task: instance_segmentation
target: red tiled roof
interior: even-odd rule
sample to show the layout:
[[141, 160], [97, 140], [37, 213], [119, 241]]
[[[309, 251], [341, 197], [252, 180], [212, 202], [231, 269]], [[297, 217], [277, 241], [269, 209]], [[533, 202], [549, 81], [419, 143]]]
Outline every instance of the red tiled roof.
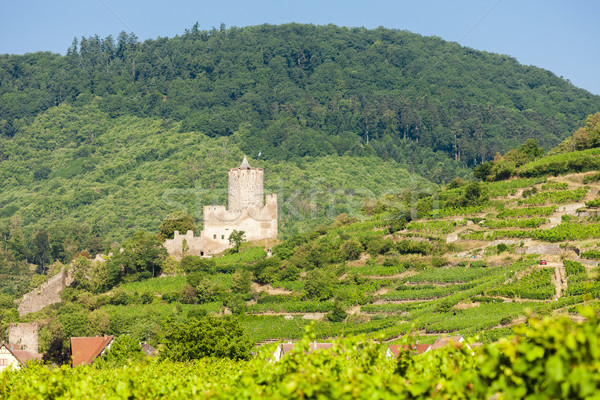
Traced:
[[158, 354], [158, 350], [149, 344], [144, 342], [145, 343], [141, 343], [141, 347], [144, 352], [147, 356], [154, 356]]
[[31, 352], [26, 350], [17, 350], [14, 345], [8, 344], [4, 342], [0, 342], [0, 347], [4, 347], [8, 349], [10, 353], [14, 356], [21, 365], [25, 365], [28, 361], [33, 360], [38, 360], [42, 359], [43, 354]]
[[[410, 350], [415, 353], [417, 354], [421, 354], [425, 352], [430, 349], [431, 345], [417, 343], [419, 344], [414, 344], [410, 345]], [[397, 358], [400, 353], [400, 350], [403, 349], [407, 350], [409, 349], [409, 345], [389, 345], [389, 348], [395, 358]]]
[[447, 337], [442, 337], [437, 339], [431, 347], [431, 350], [439, 349], [448, 345], [451, 343], [455, 345], [462, 343], [465, 339], [460, 335], [455, 335], [457, 336]]
[[90, 363], [98, 356], [102, 353], [107, 346], [111, 343], [115, 336], [96, 337], [71, 337], [72, 363], [74, 367], [80, 365]]

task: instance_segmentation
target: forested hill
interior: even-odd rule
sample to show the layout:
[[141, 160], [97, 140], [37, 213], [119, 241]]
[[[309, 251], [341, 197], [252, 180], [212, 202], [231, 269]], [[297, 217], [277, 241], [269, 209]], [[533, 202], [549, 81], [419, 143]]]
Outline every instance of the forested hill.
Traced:
[[[259, 154], [271, 161], [293, 160], [303, 156], [352, 155], [367, 151], [384, 159], [392, 159], [437, 182], [447, 181], [455, 176], [458, 168], [477, 164], [522, 143], [526, 138], [534, 138], [545, 148], [555, 145], [578, 126], [586, 116], [600, 109], [600, 97], [575, 87], [547, 70], [520, 65], [514, 58], [474, 50], [434, 37], [425, 37], [405, 31], [289, 24], [278, 26], [267, 25], [202, 31], [194, 28], [175, 38], [161, 38], [140, 43], [134, 34], [121, 33], [117, 39], [92, 37], [75, 40], [65, 56], [47, 53], [0, 56], [0, 133], [7, 138], [26, 133], [25, 127], [39, 114], [62, 103], [69, 103], [77, 109], [95, 102], [101, 111], [111, 116], [159, 117], [180, 122], [180, 131], [197, 131], [212, 137], [239, 134], [241, 150], [249, 154]], [[103, 129], [92, 125], [84, 132], [75, 132], [69, 140], [76, 146], [93, 140]], [[0, 160], [10, 156], [0, 153]]]

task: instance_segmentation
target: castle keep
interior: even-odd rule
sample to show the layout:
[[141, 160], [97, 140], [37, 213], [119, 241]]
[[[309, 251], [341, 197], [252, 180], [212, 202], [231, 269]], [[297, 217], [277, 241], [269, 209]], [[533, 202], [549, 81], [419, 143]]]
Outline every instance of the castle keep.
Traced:
[[244, 231], [246, 240], [251, 241], [273, 238], [277, 238], [278, 232], [277, 198], [275, 194], [264, 195], [264, 172], [262, 168], [251, 167], [245, 156], [241, 165], [228, 171], [228, 209], [223, 206], [203, 206], [203, 229], [198, 236], [194, 236], [193, 230], [187, 231], [184, 235], [175, 230], [174, 239], [167, 239], [164, 245], [170, 255], [177, 257], [185, 255], [211, 256], [230, 248], [229, 237], [234, 230]]

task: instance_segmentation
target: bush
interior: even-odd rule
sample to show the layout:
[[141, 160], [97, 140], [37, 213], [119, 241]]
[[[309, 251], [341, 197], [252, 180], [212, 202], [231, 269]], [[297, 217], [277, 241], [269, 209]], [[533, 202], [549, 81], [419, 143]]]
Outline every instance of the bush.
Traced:
[[335, 283], [335, 278], [329, 273], [320, 269], [315, 269], [308, 272], [303, 280], [304, 284], [304, 289], [307, 297], [311, 299], [324, 300], [331, 298], [333, 294], [333, 287]]
[[347, 241], [341, 245], [340, 249], [340, 253], [342, 260], [355, 260], [359, 259], [361, 254], [363, 250], [363, 245], [358, 241], [354, 239]]
[[181, 268], [187, 273], [199, 271], [209, 273], [214, 273], [214, 259], [206, 259], [199, 256], [188, 255], [181, 259]]
[[334, 304], [333, 310], [328, 314], [327, 315], [328, 320], [332, 322], [343, 322], [346, 318], [348, 314], [346, 312], [344, 308], [342, 303], [338, 301], [337, 300]]
[[472, 263], [471, 261], [470, 267], [475, 268], [483, 268], [488, 267], [488, 265], [486, 261], [473, 261]]
[[250, 352], [253, 348], [254, 343], [247, 337], [237, 319], [225, 317], [216, 317], [209, 315], [201, 319], [193, 319], [185, 323], [175, 324], [166, 334], [164, 343], [165, 347], [160, 357], [174, 361], [188, 361], [205, 357], [228, 358], [237, 360], [250, 358]]
[[139, 360], [145, 357], [145, 355], [138, 341], [129, 335], [123, 335], [114, 339], [114, 340], [111, 344], [109, 349], [103, 358], [100, 359], [112, 366], [117, 366], [124, 365], [131, 360]]

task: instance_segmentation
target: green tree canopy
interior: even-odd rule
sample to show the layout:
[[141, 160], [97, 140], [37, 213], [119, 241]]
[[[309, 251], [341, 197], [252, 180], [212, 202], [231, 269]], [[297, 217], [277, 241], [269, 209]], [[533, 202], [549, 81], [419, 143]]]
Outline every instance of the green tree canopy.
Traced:
[[189, 230], [195, 231], [196, 227], [195, 228], [194, 220], [189, 214], [184, 211], [177, 211], [170, 214], [165, 218], [161, 224], [160, 229], [160, 237], [162, 240], [167, 239], [172, 239], [174, 236], [174, 231], [177, 231], [181, 234], [185, 234]]
[[253, 345], [252, 341], [246, 336], [240, 324], [235, 318], [227, 317], [217, 317], [209, 315], [201, 319], [192, 319], [186, 323], [175, 324], [169, 331], [165, 337], [165, 349], [161, 354], [164, 358], [176, 361], [186, 361], [208, 357], [239, 359], [248, 359]]

